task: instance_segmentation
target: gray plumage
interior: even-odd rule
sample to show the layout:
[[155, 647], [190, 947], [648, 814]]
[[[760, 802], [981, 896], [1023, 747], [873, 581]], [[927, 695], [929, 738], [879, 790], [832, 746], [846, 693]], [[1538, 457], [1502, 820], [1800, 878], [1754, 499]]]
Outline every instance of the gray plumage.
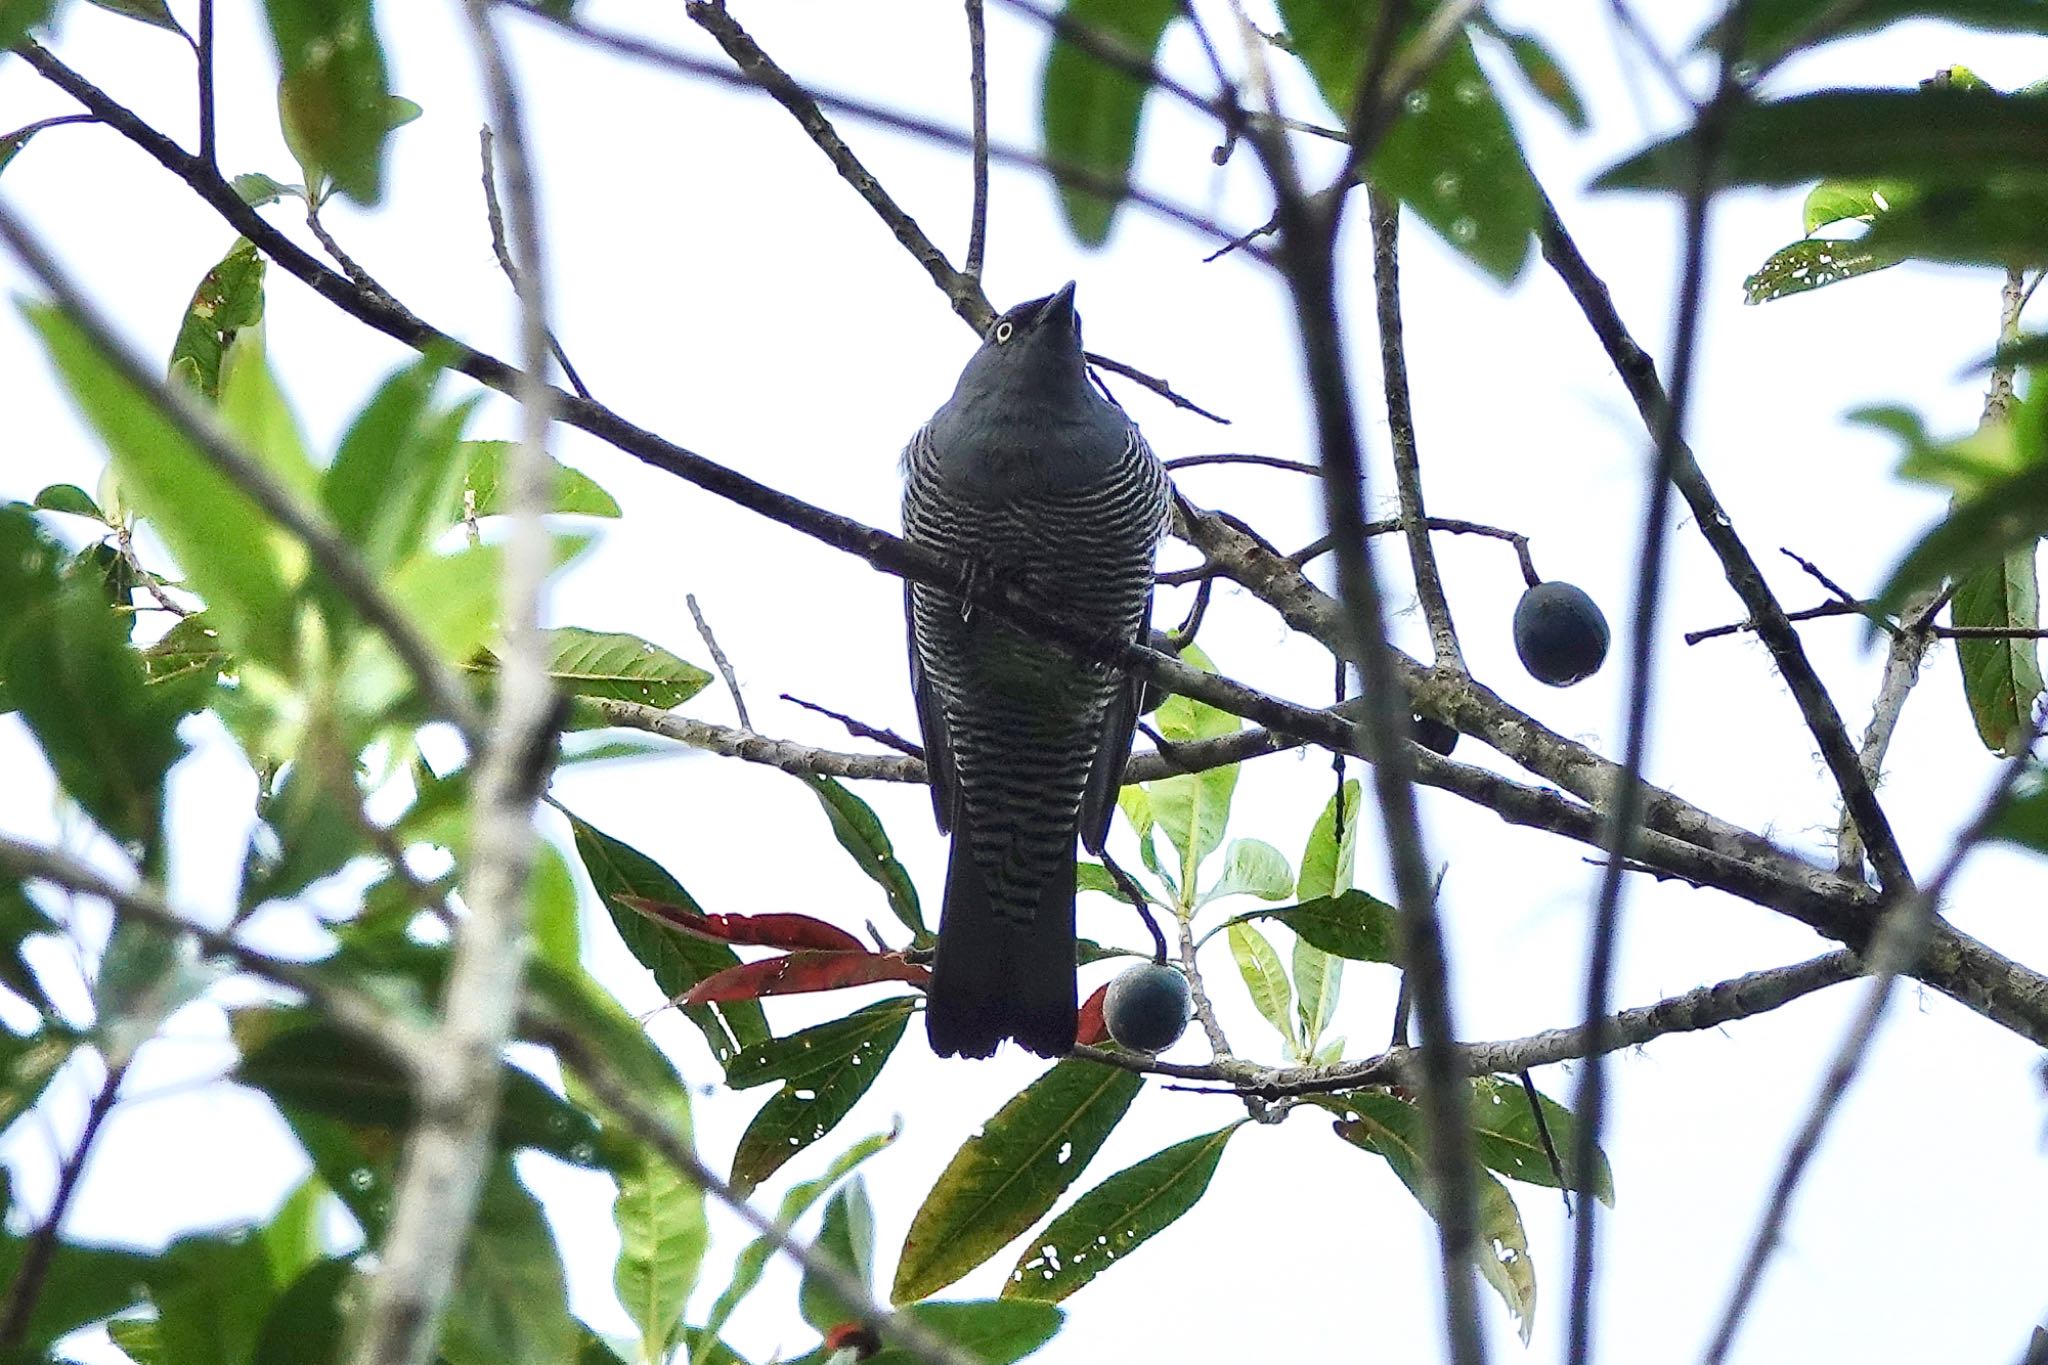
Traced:
[[[953, 838], [927, 1015], [927, 1035], [940, 1055], [988, 1056], [1005, 1037], [1045, 1057], [1067, 1052], [1076, 1033], [1074, 878], [1076, 836], [1100, 852], [1131, 746], [1142, 688], [1138, 680], [1082, 663], [935, 588], [912, 584], [907, 591], [912, 678], [938, 822]], [[1167, 474], [1124, 411], [1097, 391], [1087, 375], [1071, 283], [1056, 294], [1017, 306], [997, 319], [948, 400], [906, 448], [903, 515], [906, 538], [962, 557], [1055, 613], [1121, 639], [1141, 638], [1149, 612], [1155, 551], [1166, 524], [1170, 494]]]

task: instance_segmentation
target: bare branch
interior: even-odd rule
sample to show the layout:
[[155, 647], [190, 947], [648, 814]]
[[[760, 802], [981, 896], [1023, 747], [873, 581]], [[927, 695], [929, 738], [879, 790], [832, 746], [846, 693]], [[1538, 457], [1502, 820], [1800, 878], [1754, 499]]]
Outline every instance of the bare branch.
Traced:
[[500, 595], [503, 636], [491, 729], [477, 758], [462, 899], [468, 913], [456, 927], [431, 1064], [416, 1075], [417, 1118], [400, 1159], [391, 1219], [359, 1319], [352, 1358], [359, 1365], [424, 1365], [433, 1358], [440, 1326], [488, 1167], [491, 1131], [501, 1102], [502, 1056], [516, 1022], [526, 950], [526, 888], [538, 841], [532, 814], [547, 771], [532, 756], [551, 752], [557, 710], [539, 618], [541, 594], [553, 562], [543, 518], [551, 496], [546, 444], [551, 421], [551, 391], [543, 379], [548, 357], [544, 261], [532, 175], [518, 96], [490, 18], [489, 0], [464, 0], [492, 119], [502, 132], [511, 234], [521, 266], [512, 273], [519, 302], [522, 371], [515, 389], [521, 412], [521, 438], [512, 453], [507, 476], [511, 530], [505, 545]]
[[729, 659], [718, 642], [693, 593], [686, 595], [686, 604], [698, 631], [730, 695], [741, 730], [751, 733], [753, 728], [737, 678]]
[[1409, 393], [1399, 280], [1398, 247], [1400, 209], [1398, 201], [1369, 185], [1368, 202], [1372, 233], [1376, 306], [1392, 460], [1411, 568], [1421, 609], [1431, 635], [1436, 665], [1466, 671], [1442, 581], [1434, 556], [1423, 493], [1414, 418]]
[[[1601, 1032], [1616, 1048], [1640, 1046], [1668, 1034], [1709, 1029], [1771, 1011], [1808, 994], [1863, 975], [1861, 960], [1848, 950], [1837, 950], [1797, 964], [1751, 973], [1618, 1013], [1607, 1020]], [[1130, 1070], [1182, 1079], [1222, 1082], [1237, 1092], [1272, 1100], [1294, 1095], [1339, 1092], [1373, 1086], [1411, 1083], [1420, 1066], [1417, 1049], [1398, 1046], [1371, 1058], [1320, 1066], [1265, 1068], [1230, 1065], [1171, 1063], [1119, 1050], [1077, 1047], [1074, 1054]], [[1461, 1045], [1454, 1051], [1460, 1075], [1508, 1074], [1585, 1057], [1596, 1039], [1581, 1027], [1549, 1030], [1519, 1039]]]
[[0, 1316], [0, 1353], [13, 1353], [22, 1347], [58, 1245], [60, 1230], [99, 1132], [112, 1110], [127, 1069], [123, 1064], [107, 1066], [101, 1086], [90, 1103], [78, 1142], [61, 1167], [49, 1214], [29, 1237], [19, 1259]]
[[987, 229], [989, 157], [988, 140], [985, 19], [984, 0], [964, 0], [970, 53], [970, 92], [973, 147], [971, 155], [972, 197], [970, 235], [961, 273], [978, 283], [982, 275]]

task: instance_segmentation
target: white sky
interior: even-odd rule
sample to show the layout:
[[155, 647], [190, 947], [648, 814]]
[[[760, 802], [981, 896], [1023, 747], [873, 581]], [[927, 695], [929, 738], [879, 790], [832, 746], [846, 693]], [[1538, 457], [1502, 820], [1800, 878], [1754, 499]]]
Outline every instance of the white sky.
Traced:
[[[545, 196], [557, 332], [598, 397], [632, 420], [819, 505], [893, 527], [900, 444], [947, 393], [974, 338], [777, 105], [638, 68], [515, 24]], [[1943, 997], [1906, 989], [1814, 1169], [1736, 1358], [2009, 1361], [2045, 1308], [2036, 1230], [2048, 1217], [2038, 1051]], [[1905, 402], [1946, 433], [1975, 423], [1980, 380], [1962, 372], [1995, 338], [1995, 273], [1915, 266], [1760, 310], [1740, 305], [1740, 278], [1799, 231], [1798, 192], [1730, 195], [1716, 210], [1693, 446], [1788, 608], [1819, 600], [1780, 544], [1867, 591], [1942, 501], [1892, 480], [1893, 452], [1840, 415], [1867, 402]], [[1404, 235], [1409, 356], [1430, 509], [1529, 532], [1539, 569], [1590, 590], [1618, 627], [1615, 663], [1565, 693], [1530, 682], [1513, 659], [1507, 620], [1521, 583], [1504, 546], [1446, 539], [1440, 552], [1469, 662], [1479, 677], [1563, 732], [1615, 753], [1644, 436], [1621, 386], [1559, 285], [1539, 266], [1504, 293], [1419, 230]], [[1039, 1359], [1437, 1358], [1433, 1241], [1416, 1205], [1387, 1173], [1306, 1112], [1235, 1139], [1208, 1196], [1182, 1223], [1069, 1302], [1070, 1326]], [[1695, 1357], [1715, 1319], [1770, 1177], [1856, 996], [1841, 987], [1753, 1022], [1658, 1042], [1612, 1066], [1617, 1209], [1606, 1218], [1601, 1337], [1608, 1360]], [[694, 590], [735, 662], [763, 730], [844, 748], [836, 728], [774, 699], [785, 690], [909, 731], [896, 582], [565, 430], [557, 449], [621, 497], [628, 514], [558, 589], [558, 622], [637, 632], [701, 661], [681, 595]], [[1091, 346], [1158, 374], [1236, 423], [1221, 430], [1123, 386], [1118, 391], [1164, 456], [1235, 449], [1313, 459], [1283, 293], [1249, 260], [1202, 265], [1203, 241], [1127, 210], [1105, 252], [1077, 249], [1036, 178], [997, 170], [987, 280], [998, 307], [1077, 277]], [[556, 794], [591, 821], [661, 858], [708, 908], [888, 922], [878, 892], [838, 853], [808, 791], [777, 772], [700, 756], [562, 774]], [[1708, 809], [1813, 853], [1830, 841], [1831, 791], [1789, 697], [1753, 641], [1683, 645], [1680, 633], [1742, 615], [1695, 532], [1674, 532], [1649, 776]], [[266, 1214], [302, 1168], [261, 1099], [202, 1081], [226, 1064], [221, 1015], [203, 1006], [177, 1015], [108, 1126], [69, 1227], [73, 1237], [141, 1242]], [[473, 68], [449, 4], [381, 6], [396, 88], [427, 108], [395, 141], [387, 207], [329, 216], [350, 251], [422, 316], [508, 356], [514, 310], [490, 254], [477, 183]], [[1594, 871], [1573, 846], [1425, 793], [1431, 858], [1442, 863], [1462, 1034], [1506, 1038], [1573, 1021]], [[210, 211], [110, 132], [66, 127], [40, 137], [0, 181], [140, 348], [166, 355], [190, 290], [232, 238]], [[1541, 25], [1587, 96], [1597, 131], [1581, 139], [1515, 96], [1527, 152], [1644, 345], [1666, 349], [1679, 242], [1671, 205], [1653, 197], [1580, 197], [1578, 186], [1645, 135], [1599, 4], [1502, 6]], [[957, 3], [734, 7], [766, 49], [803, 79], [964, 124], [965, 50]], [[870, 1165], [884, 1286], [911, 1211], [958, 1143], [1039, 1069], [1033, 1058], [937, 1063], [913, 1025], [884, 1083], [787, 1177], [815, 1175], [830, 1150], [901, 1117], [904, 1139]], [[1628, 1005], [1827, 948], [1800, 925], [1713, 893], [1633, 881], [1616, 997]], [[1883, 798], [1915, 867], [1932, 866], [1993, 775], [1964, 713], [1953, 655], [1938, 650], [1899, 730]], [[318, 445], [405, 354], [273, 270], [268, 325], [274, 360]], [[96, 478], [100, 462], [13, 312], [0, 314], [0, 373], [11, 441], [0, 453], [0, 498]], [[2007, 87], [2048, 71], [2048, 44], [1915, 25], [1801, 62], [1780, 84], [1907, 84], [1958, 60]], [[222, 917], [247, 818], [249, 776], [197, 730], [202, 752], [179, 770], [175, 890], [198, 914]], [[73, 5], [57, 51], [174, 135], [191, 131], [186, 51], [170, 36]], [[1214, 134], [1159, 100], [1148, 109], [1140, 182], [1243, 228], [1268, 210], [1247, 155], [1213, 168]], [[222, 165], [297, 179], [278, 137], [255, 5], [222, 12]], [[1311, 702], [1326, 695], [1328, 663], [1244, 594], [1221, 593], [1202, 640], [1227, 673]], [[532, 1157], [524, 1165], [563, 1231], [578, 1311], [618, 1331], [606, 1183]], [[956, 259], [965, 240], [969, 176], [956, 155], [841, 121], [871, 170]], [[2037, 862], [2000, 850], [1973, 859], [1948, 908], [1954, 923], [2024, 961], [2048, 963]], [[1245, 767], [1231, 829], [1297, 854], [1329, 784], [1323, 760], [1274, 756]], [[1316, 490], [1275, 471], [1199, 469], [1182, 476], [1189, 497], [1245, 515], [1283, 546], [1318, 533]], [[991, 119], [998, 139], [1033, 144], [1040, 31], [991, 7]], [[1081, 1186], [1242, 1110], [1151, 1085]], [[1570, 1235], [1555, 1193], [1516, 1186], [1540, 1285], [1533, 1358], [1559, 1354]], [[29, 743], [0, 723], [0, 829], [75, 841]], [[32, 1208], [46, 1203], [54, 1129], [68, 1150], [94, 1076], [69, 1072], [49, 1119], [19, 1125], [5, 1151]], [[1807, 626], [1806, 645], [1859, 733], [1880, 664], [1850, 622]], [[935, 912], [943, 853], [921, 790], [865, 787]], [[809, 1348], [779, 1265], [728, 1333], [755, 1360]], [[1353, 966], [1336, 1025], [1364, 1056], [1385, 1037], [1392, 972]], [[1378, 391], [1362, 211], [1344, 265], [1360, 393]], [[1238, 1049], [1278, 1057], [1219, 940], [1205, 966]], [[0, 130], [72, 107], [18, 62], [0, 61]], [[711, 50], [674, 8], [591, 3], [587, 14]], [[603, 928], [589, 931], [596, 968], [637, 1009], [659, 998]], [[761, 1096], [704, 1100], [699, 1140], [720, 1163]], [[717, 1078], [693, 1031], [669, 1015], [653, 1025], [696, 1083]], [[1686, 3], [1648, 15], [1669, 46], [1697, 28], [1708, 7]], [[1083, 931], [1132, 940], [1130, 918], [1089, 897]], [[771, 1003], [783, 1031], [858, 1001]], [[721, 1217], [698, 1317], [740, 1240]], [[1498, 1359], [1524, 1355], [1491, 1295], [1484, 1304]], [[961, 1297], [995, 1293], [1014, 1251], [955, 1287]], [[471, 434], [512, 435], [510, 406], [490, 399]], [[1383, 420], [1371, 419], [1376, 500], [1387, 502]], [[1182, 32], [1165, 56], [1198, 83], [1198, 54]], [[1657, 121], [1671, 118], [1652, 75], [1637, 75]], [[1427, 648], [1412, 611], [1396, 623], [1407, 648]], [[1387, 889], [1379, 858], [1361, 859], [1361, 884]], [[716, 689], [688, 712], [729, 719]], [[1569, 1103], [1568, 1068], [1536, 1079]], [[1399, 550], [1380, 560], [1406, 602]], [[27, 289], [7, 260], [0, 290]]]

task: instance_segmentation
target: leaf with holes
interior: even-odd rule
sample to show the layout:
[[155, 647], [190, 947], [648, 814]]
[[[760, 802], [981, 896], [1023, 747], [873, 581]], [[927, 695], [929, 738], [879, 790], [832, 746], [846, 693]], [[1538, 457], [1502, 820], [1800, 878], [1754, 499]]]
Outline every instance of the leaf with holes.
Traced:
[[[1529, 1184], [1557, 1188], [1559, 1183], [1542, 1135], [1546, 1131], [1570, 1186], [1575, 1128], [1575, 1117], [1563, 1105], [1537, 1092], [1544, 1125], [1540, 1128], [1521, 1082], [1513, 1078], [1489, 1076], [1474, 1078], [1472, 1111], [1476, 1155], [1483, 1165], [1508, 1177]], [[1614, 1202], [1613, 1178], [1606, 1156], [1596, 1148], [1592, 1190], [1597, 1200], [1611, 1207]]]
[[1140, 1075], [1080, 1058], [1060, 1061], [1004, 1106], [953, 1158], [915, 1215], [900, 1255], [891, 1296], [898, 1305], [925, 1298], [984, 1263], [1043, 1215], [1082, 1171], [1122, 1117], [1144, 1083]]
[[1002, 1291], [1004, 1297], [1052, 1303], [1064, 1299], [1188, 1212], [1206, 1191], [1226, 1144], [1247, 1120], [1240, 1119], [1222, 1129], [1178, 1143], [1113, 1175], [1089, 1191], [1035, 1237]]
[[228, 347], [242, 330], [256, 327], [263, 318], [266, 259], [248, 239], [238, 238], [224, 257], [208, 271], [191, 298], [170, 355], [169, 375], [211, 400], [218, 398], [222, 362]]
[[[1458, 252], [1503, 283], [1512, 282], [1523, 269], [1541, 212], [1541, 195], [1525, 162], [1514, 131], [1466, 35], [1459, 32], [1394, 113], [1366, 167], [1370, 181], [1398, 197]], [[1280, 0], [1278, 8], [1293, 46], [1331, 109], [1348, 122], [1356, 108], [1356, 93], [1380, 8], [1374, 0]], [[1415, 40], [1425, 16], [1413, 11], [1400, 36], [1403, 47]]]
[[737, 1090], [779, 1079], [784, 1083], [753, 1118], [741, 1138], [733, 1161], [732, 1182], [743, 1191], [750, 1191], [803, 1150], [831, 1132], [873, 1084], [900, 1041], [911, 1012], [911, 999], [903, 997], [872, 1004], [843, 1018], [747, 1049], [731, 1060], [727, 1082]]
[[1744, 281], [1744, 301], [1748, 304], [1760, 304], [1811, 291], [1888, 268], [1905, 258], [1896, 252], [1874, 249], [1862, 240], [1821, 238], [1800, 240], [1777, 250]]
[[[480, 518], [505, 513], [505, 479], [517, 442], [502, 440], [472, 440], [461, 443], [462, 478], [453, 498], [442, 511], [440, 524], [451, 525], [470, 517]], [[600, 485], [584, 473], [545, 455], [544, 467], [549, 470], [553, 491], [545, 510], [553, 513], [609, 518], [622, 516], [618, 502]]]
[[[1533, 1328], [1536, 1286], [1522, 1222], [1509, 1192], [1492, 1174], [1476, 1172], [1477, 1231], [1480, 1244], [1476, 1267], [1507, 1305], [1526, 1346]], [[1317, 1099], [1323, 1106], [1344, 1115], [1335, 1125], [1337, 1134], [1361, 1149], [1379, 1154], [1427, 1210], [1431, 1204], [1425, 1192], [1422, 1115], [1417, 1105], [1384, 1093], [1356, 1092]]]

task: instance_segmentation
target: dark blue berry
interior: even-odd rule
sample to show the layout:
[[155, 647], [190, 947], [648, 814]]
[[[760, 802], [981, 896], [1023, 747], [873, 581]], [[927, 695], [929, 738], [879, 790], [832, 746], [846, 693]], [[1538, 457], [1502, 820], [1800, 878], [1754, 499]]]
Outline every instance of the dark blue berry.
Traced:
[[1540, 682], [1559, 687], [1570, 686], [1594, 674], [1603, 662], [1610, 640], [1608, 624], [1598, 607], [1586, 593], [1571, 584], [1553, 581], [1530, 587], [1518, 603], [1512, 622], [1516, 650], [1527, 671]]

